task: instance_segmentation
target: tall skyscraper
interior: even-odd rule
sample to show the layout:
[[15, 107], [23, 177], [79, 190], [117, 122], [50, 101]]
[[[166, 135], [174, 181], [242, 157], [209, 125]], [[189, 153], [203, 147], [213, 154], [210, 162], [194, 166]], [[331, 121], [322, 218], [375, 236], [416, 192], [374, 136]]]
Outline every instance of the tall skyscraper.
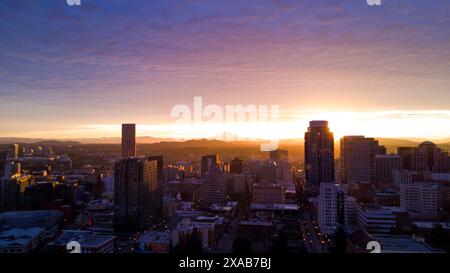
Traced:
[[230, 173], [239, 174], [241, 174], [243, 171], [243, 162], [242, 160], [238, 158], [235, 158], [231, 160], [230, 165]]
[[277, 166], [276, 162], [271, 160], [266, 160], [261, 166], [260, 174], [261, 182], [264, 183], [277, 183]]
[[17, 144], [11, 144], [8, 149], [8, 157], [11, 159], [17, 159], [19, 155], [19, 145]]
[[15, 210], [20, 197], [20, 187], [16, 180], [14, 179], [4, 178], [0, 177], [0, 211], [2, 211]]
[[123, 159], [115, 163], [114, 207], [114, 229], [118, 232], [122, 232], [126, 233], [140, 231], [149, 228], [155, 216], [155, 206], [157, 206], [155, 196], [158, 189], [157, 172], [157, 161], [155, 160], [132, 158], [127, 159]]
[[448, 153], [431, 142], [425, 141], [417, 147], [398, 147], [398, 154], [401, 156], [404, 169], [410, 170], [418, 172], [430, 172], [441, 173], [450, 172], [450, 158]]
[[421, 143], [418, 147], [413, 150], [412, 157], [412, 162], [411, 166], [413, 171], [422, 172], [429, 172], [442, 173], [449, 172], [448, 157], [448, 152], [445, 151], [438, 147], [434, 143], [427, 141]]
[[400, 156], [394, 154], [392, 155], [375, 155], [375, 173], [376, 181], [377, 185], [386, 184], [390, 184], [388, 185], [394, 186], [393, 181], [393, 174], [395, 170], [402, 170], [402, 161]]
[[153, 210], [155, 214], [155, 216], [160, 216], [162, 215], [162, 211], [163, 193], [165, 191], [164, 174], [164, 158], [161, 154], [156, 156], [147, 156], [146, 158], [149, 160], [155, 160], [157, 163], [157, 188], [155, 194], [154, 192], [155, 198], [154, 196], [155, 201], [153, 203]]
[[135, 157], [136, 155], [136, 125], [134, 124], [122, 124], [122, 137], [121, 142], [122, 140], [121, 150], [122, 154], [122, 158]]
[[363, 183], [367, 184], [375, 182], [375, 157], [378, 151], [378, 141], [372, 138], [366, 138], [363, 136], [344, 136], [340, 142], [340, 158], [339, 162], [341, 179], [341, 183]]
[[397, 154], [401, 157], [402, 161], [402, 168], [408, 170], [412, 170], [412, 155], [414, 151], [415, 148], [413, 147], [398, 147], [397, 150]]
[[0, 180], [5, 174], [5, 167], [7, 162], [8, 152], [6, 151], [0, 151]]
[[335, 179], [334, 170], [334, 137], [328, 126], [328, 121], [311, 121], [307, 131], [305, 134], [305, 171], [306, 187], [311, 190], [318, 192], [321, 183], [334, 183]]
[[219, 156], [215, 154], [216, 155], [207, 155], [202, 157], [201, 160], [201, 176], [204, 177], [204, 175], [208, 172], [211, 167], [216, 167], [219, 162]]
[[202, 195], [206, 202], [207, 203], [214, 203], [223, 202], [226, 198], [226, 179], [223, 173], [222, 173], [217, 165], [211, 166], [205, 176], [204, 182], [202, 186]]

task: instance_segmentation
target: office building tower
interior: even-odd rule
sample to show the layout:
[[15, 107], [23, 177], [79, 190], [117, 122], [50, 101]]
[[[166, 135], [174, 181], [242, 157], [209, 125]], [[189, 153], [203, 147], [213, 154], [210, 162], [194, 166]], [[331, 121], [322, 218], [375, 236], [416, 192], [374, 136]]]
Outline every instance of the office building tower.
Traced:
[[393, 171], [402, 169], [402, 164], [400, 155], [375, 155], [375, 177], [377, 185], [386, 184], [393, 186]]
[[211, 167], [215, 167], [214, 168], [219, 164], [219, 156], [217, 155], [206, 155], [201, 158], [201, 176], [204, 177], [204, 175], [208, 172]]
[[334, 137], [328, 126], [328, 121], [311, 121], [307, 131], [305, 134], [305, 171], [306, 187], [311, 189], [314, 191], [318, 191], [321, 183], [334, 183], [335, 179], [334, 174]]
[[234, 185], [233, 192], [236, 194], [242, 194], [246, 195], [250, 194], [251, 190], [251, 186], [253, 185], [254, 181], [254, 179], [252, 175], [246, 173], [244, 174], [238, 174], [234, 175]]
[[3, 162], [7, 160], [8, 156], [8, 151], [0, 151], [0, 162]]
[[261, 165], [260, 174], [261, 182], [264, 183], [276, 183], [277, 181], [277, 164], [275, 161], [267, 160]]
[[134, 124], [122, 124], [122, 137], [121, 142], [122, 140], [121, 148], [122, 158], [136, 157], [136, 125]]
[[0, 177], [11, 178], [12, 176], [19, 175], [21, 172], [21, 163], [17, 161], [8, 161], [1, 165], [3, 165], [3, 169], [2, 176]]
[[418, 183], [404, 184], [400, 185], [400, 206], [407, 211], [417, 214], [415, 215], [432, 217], [437, 215], [438, 210], [439, 206], [439, 197], [440, 185], [428, 182]]
[[238, 158], [235, 158], [231, 160], [230, 165], [230, 173], [239, 174], [241, 174], [243, 171], [243, 162], [242, 160]]
[[339, 162], [340, 172], [340, 181], [347, 184], [360, 183], [367, 184], [375, 182], [375, 156], [378, 150], [378, 141], [372, 138], [366, 138], [363, 136], [344, 136], [340, 142], [340, 158]]
[[202, 186], [202, 195], [206, 203], [216, 203], [225, 201], [226, 197], [226, 179], [223, 173], [222, 173], [217, 165], [210, 167], [208, 172], [206, 173], [204, 178], [204, 182]]
[[293, 183], [293, 178], [292, 167], [288, 160], [277, 160], [276, 163], [276, 182], [279, 183]]
[[15, 179], [1, 178], [0, 176], [0, 211], [6, 211], [15, 210], [20, 199], [20, 186], [16, 180]]
[[163, 181], [164, 179], [164, 170], [163, 172], [164, 164], [164, 158], [162, 155], [158, 155], [156, 156], [147, 156], [146, 159], [153, 161], [153, 160], [157, 161], [157, 173], [158, 181]]
[[269, 156], [270, 154], [270, 160], [288, 160], [288, 151], [284, 149], [278, 148], [280, 149], [273, 150], [275, 151], [270, 151]]
[[275, 204], [282, 204], [286, 202], [286, 194], [285, 187], [281, 184], [271, 183], [267, 184], [260, 183], [253, 185], [252, 198], [252, 203]]
[[348, 185], [342, 185], [331, 183], [320, 183], [320, 194], [318, 200], [318, 221], [320, 229], [323, 233], [328, 234], [333, 234], [338, 226], [344, 226], [348, 225], [349, 221], [349, 206], [348, 189]]
[[123, 159], [115, 163], [114, 205], [114, 229], [118, 232], [132, 232], [141, 231], [149, 228], [155, 218], [158, 207], [156, 196], [158, 188], [157, 173], [157, 161], [153, 160], [133, 158]]
[[11, 159], [17, 159], [19, 155], [19, 145], [17, 144], [11, 144], [8, 148], [8, 158]]
[[5, 167], [7, 162], [8, 152], [6, 151], [0, 151], [0, 180], [5, 174]]
[[397, 150], [397, 154], [401, 157], [402, 161], [402, 168], [406, 170], [412, 170], [412, 155], [414, 151], [415, 148], [413, 147], [398, 147]]
[[433, 142], [426, 141], [422, 143], [417, 147], [413, 150], [412, 154], [411, 167], [413, 171], [422, 172], [429, 172], [442, 173], [449, 172], [448, 159], [448, 153], [440, 148], [437, 147]]
[[149, 156], [145, 157], [149, 160], [158, 162], [157, 163], [157, 183], [158, 181], [157, 188], [155, 194], [155, 199], [154, 204], [155, 204], [154, 208], [156, 216], [160, 216], [162, 215], [162, 211], [163, 193], [166, 189], [165, 190], [164, 175], [164, 158], [161, 154], [156, 156]]

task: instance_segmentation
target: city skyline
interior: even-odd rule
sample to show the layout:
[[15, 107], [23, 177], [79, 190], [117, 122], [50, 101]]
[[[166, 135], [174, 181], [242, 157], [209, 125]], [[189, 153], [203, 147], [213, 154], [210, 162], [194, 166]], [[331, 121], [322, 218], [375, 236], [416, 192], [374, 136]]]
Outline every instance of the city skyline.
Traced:
[[450, 21], [448, 17], [450, 6], [447, 1], [387, 1], [380, 6], [368, 6], [365, 1], [344, 2], [340, 1], [264, 1], [224, 3], [220, 1], [182, 1], [169, 3], [165, 1], [118, 1], [105, 4], [97, 1], [84, 1], [80, 7], [70, 7], [63, 1], [1, 1], [0, 6], [1, 59], [0, 72], [0, 137], [54, 138], [59, 139], [105, 137], [120, 137], [120, 124], [130, 122], [138, 124], [137, 135], [161, 138], [200, 138], [221, 135], [222, 124], [208, 124], [192, 134], [181, 134], [170, 113], [174, 106], [180, 104], [190, 105], [194, 96], [202, 96], [207, 104], [228, 105], [280, 105], [280, 122], [266, 124], [250, 123], [225, 130], [232, 134], [250, 138], [301, 138], [309, 120], [328, 120], [336, 138], [348, 135], [394, 138], [450, 139], [450, 57]]

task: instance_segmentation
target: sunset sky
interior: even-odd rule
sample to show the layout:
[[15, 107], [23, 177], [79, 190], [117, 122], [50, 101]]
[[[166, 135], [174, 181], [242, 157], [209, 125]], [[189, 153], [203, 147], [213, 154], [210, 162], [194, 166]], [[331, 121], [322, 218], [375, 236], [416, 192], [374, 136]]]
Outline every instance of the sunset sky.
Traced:
[[224, 129], [234, 134], [257, 138], [287, 138], [302, 137], [310, 119], [327, 119], [336, 135], [358, 134], [377, 137], [408, 137], [437, 139], [450, 138], [450, 0], [384, 0], [381, 6], [368, 6], [365, 0], [247, 0], [243, 1], [205, 0], [138, 1], [130, 0], [83, 0], [80, 7], [69, 7], [64, 0], [37, 0], [33, 1], [1, 0], [0, 8], [0, 137], [81, 138], [120, 136], [120, 123], [138, 123], [138, 135], [185, 138], [219, 135], [223, 127], [212, 124], [180, 129], [171, 115], [171, 109], [180, 103], [193, 107], [194, 96], [202, 96], [204, 105], [217, 104], [225, 109], [225, 105], [279, 105], [280, 113], [278, 122], [266, 124], [251, 123]]

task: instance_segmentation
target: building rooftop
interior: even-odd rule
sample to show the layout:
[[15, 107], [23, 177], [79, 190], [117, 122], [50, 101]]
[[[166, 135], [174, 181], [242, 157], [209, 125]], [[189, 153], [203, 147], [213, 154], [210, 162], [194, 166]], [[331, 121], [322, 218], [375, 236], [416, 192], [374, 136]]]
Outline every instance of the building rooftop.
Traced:
[[0, 215], [0, 227], [7, 228], [29, 228], [34, 227], [49, 228], [55, 225], [62, 218], [63, 214], [62, 212], [55, 210], [38, 210], [34, 211], [21, 211], [5, 212]]
[[272, 226], [272, 222], [271, 221], [267, 221], [256, 219], [250, 219], [252, 220], [240, 221], [239, 224], [240, 226], [244, 225], [255, 226], [264, 226], [268, 227]]
[[62, 234], [54, 241], [49, 244], [59, 246], [65, 246], [71, 241], [75, 241], [79, 242], [82, 247], [93, 247], [95, 248], [100, 246], [107, 242], [115, 239], [115, 236], [109, 235], [105, 235], [97, 234], [93, 232], [89, 231], [75, 230], [64, 230]]
[[399, 159], [400, 157], [400, 155], [396, 154], [385, 154], [387, 155], [382, 154], [378, 154], [374, 156], [377, 158], [388, 158]]
[[256, 203], [252, 203], [251, 205], [251, 209], [264, 210], [297, 210], [299, 209], [297, 204], [272, 204]]
[[192, 220], [192, 221], [197, 223], [198, 222], [204, 222], [208, 223], [223, 224], [224, 222], [224, 217], [221, 217], [217, 215], [213, 216], [205, 216], [201, 215]]
[[17, 246], [24, 246], [32, 242], [34, 238], [40, 236], [45, 230], [42, 228], [34, 227], [32, 228], [15, 228], [4, 230], [0, 232], [0, 248], [12, 247]]
[[142, 235], [141, 235], [137, 241], [139, 243], [165, 243], [170, 244], [172, 239], [172, 235], [170, 231], [148, 231], [150, 232], [146, 232]]
[[444, 228], [442, 229], [450, 230], [450, 223], [448, 222], [427, 222], [417, 221], [415, 222], [411, 222], [417, 227], [423, 229], [433, 229], [436, 225], [440, 225]]
[[423, 242], [417, 240], [413, 238], [408, 236], [390, 235], [375, 235], [373, 239], [381, 243], [381, 252], [384, 253], [441, 253], [442, 250], [432, 248]]

